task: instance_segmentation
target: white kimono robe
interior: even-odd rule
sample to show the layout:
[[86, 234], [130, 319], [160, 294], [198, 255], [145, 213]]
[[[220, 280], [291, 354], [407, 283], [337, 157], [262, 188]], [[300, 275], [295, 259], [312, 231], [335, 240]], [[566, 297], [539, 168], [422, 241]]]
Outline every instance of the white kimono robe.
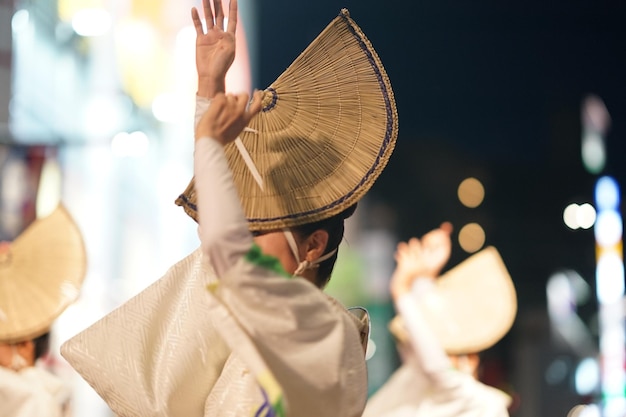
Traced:
[[62, 417], [67, 415], [70, 392], [69, 388], [56, 376], [37, 366], [27, 367], [18, 372], [0, 366], [0, 416], [5, 417]]
[[504, 417], [509, 415], [507, 409], [511, 399], [507, 394], [495, 388], [485, 385], [470, 375], [453, 368], [451, 363], [417, 306], [415, 294], [405, 294], [396, 303], [396, 309], [403, 318], [410, 340], [405, 353], [404, 363], [372, 397], [368, 402], [363, 417]]
[[201, 248], [172, 267], [164, 277], [110, 314], [66, 343], [62, 348], [62, 355], [94, 388], [117, 414], [124, 416], [238, 417], [261, 416], [317, 417], [360, 417], [367, 399], [367, 380], [362, 339], [367, 340], [367, 325], [306, 280], [287, 276], [276, 259], [262, 254], [250, 235], [221, 145], [209, 137], [196, 140], [195, 169], [200, 228]]

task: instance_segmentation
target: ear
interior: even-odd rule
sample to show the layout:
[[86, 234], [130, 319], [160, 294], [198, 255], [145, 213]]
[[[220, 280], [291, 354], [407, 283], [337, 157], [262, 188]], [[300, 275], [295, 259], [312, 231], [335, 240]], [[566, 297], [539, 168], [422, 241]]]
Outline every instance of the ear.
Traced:
[[329, 237], [328, 232], [322, 229], [318, 229], [308, 236], [303, 246], [305, 251], [304, 258], [310, 262], [314, 261], [323, 255], [326, 250], [327, 245]]

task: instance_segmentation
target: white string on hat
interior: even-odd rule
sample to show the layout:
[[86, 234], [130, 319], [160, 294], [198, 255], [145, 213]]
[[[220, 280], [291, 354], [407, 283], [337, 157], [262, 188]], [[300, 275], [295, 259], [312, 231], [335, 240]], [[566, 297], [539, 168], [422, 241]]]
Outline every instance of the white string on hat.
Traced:
[[337, 249], [334, 249], [330, 252], [312, 261], [304, 260], [300, 262], [299, 259], [299, 253], [296, 240], [295, 239], [292, 232], [289, 228], [284, 228], [283, 231], [293, 255], [296, 261], [299, 262], [297, 269], [294, 271], [293, 275], [296, 276], [302, 274], [306, 270], [316, 268], [318, 267], [320, 263], [332, 257], [337, 251]]
[[[263, 179], [261, 175], [253, 161], [250, 155], [240, 138], [241, 137], [236, 137], [235, 144], [238, 150], [251, 174], [263, 192], [264, 186]], [[243, 130], [247, 132], [258, 133], [256, 130], [247, 127]]]
[[[309, 269], [317, 268], [320, 263], [332, 257], [338, 250], [334, 249], [330, 252], [313, 261], [304, 260], [302, 261], [299, 260], [299, 252], [297, 244], [292, 232], [289, 228], [284, 228], [283, 232], [296, 262], [298, 262], [298, 266], [292, 275], [297, 276]], [[236, 146], [246, 165], [261, 190], [264, 190], [264, 186], [263, 179], [255, 164], [240, 138], [238, 136], [235, 141]], [[255, 133], [259, 133], [256, 130], [246, 127], [244, 131]]]

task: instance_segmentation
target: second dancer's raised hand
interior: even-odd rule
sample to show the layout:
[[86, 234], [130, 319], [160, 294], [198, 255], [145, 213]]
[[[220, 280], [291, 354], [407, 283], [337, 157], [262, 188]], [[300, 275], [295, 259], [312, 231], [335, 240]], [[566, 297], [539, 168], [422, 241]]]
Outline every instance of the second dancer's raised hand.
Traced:
[[394, 299], [397, 299], [407, 292], [410, 292], [414, 281], [418, 278], [422, 278], [435, 279], [450, 257], [451, 251], [451, 242], [450, 235], [452, 231], [452, 225], [446, 221], [440, 227], [429, 232], [423, 236], [421, 240], [416, 238], [412, 238], [407, 242], [399, 242], [395, 256], [397, 265], [390, 283], [390, 291]]
[[422, 236], [419, 255], [423, 261], [424, 270], [420, 273], [424, 276], [434, 278], [438, 276], [450, 257], [451, 253], [451, 233], [453, 228], [452, 224], [448, 222], [443, 222], [440, 227], [429, 232]]
[[225, 75], [235, 59], [235, 36], [237, 24], [237, 15], [238, 11], [237, 0], [230, 0], [229, 15], [225, 17], [221, 0], [213, 0], [213, 10], [211, 9], [210, 0], [203, 0], [203, 7], [206, 24], [206, 32], [203, 26], [198, 11], [195, 7], [191, 9], [192, 19], [196, 32], [196, 64], [198, 79], [198, 95], [202, 97], [213, 98], [216, 94], [225, 92]]
[[196, 131], [196, 140], [205, 137], [212, 138], [224, 145], [235, 140], [256, 114], [262, 109], [263, 91], [256, 91], [251, 102], [248, 102], [249, 95], [245, 93], [235, 95], [219, 93], [213, 99], [207, 111], [199, 121]]

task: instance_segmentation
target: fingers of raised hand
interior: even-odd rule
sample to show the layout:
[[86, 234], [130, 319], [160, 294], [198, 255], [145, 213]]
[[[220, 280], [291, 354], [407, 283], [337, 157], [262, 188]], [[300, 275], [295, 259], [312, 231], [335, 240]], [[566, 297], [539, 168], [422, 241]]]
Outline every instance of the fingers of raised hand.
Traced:
[[237, 24], [238, 12], [238, 7], [237, 0], [230, 0], [229, 11], [228, 24], [227, 31], [233, 34], [235, 33]]
[[[203, 8], [207, 31], [209, 31], [215, 28], [227, 31], [235, 35], [238, 17], [238, 7], [237, 0], [231, 0], [229, 6], [229, 10], [228, 25], [226, 29], [224, 26], [225, 17], [222, 4], [222, 0], [213, 0], [213, 9], [211, 9], [210, 0], [202, 0]], [[192, 11], [192, 18], [194, 26], [198, 35], [204, 34], [204, 29], [197, 9], [193, 6]]]
[[406, 252], [408, 249], [408, 243], [406, 242], [399, 242], [397, 245], [396, 252], [396, 256], [406, 253]]
[[411, 241], [407, 242], [401, 242], [397, 245], [397, 249], [395, 255], [395, 259], [399, 266], [410, 266], [411, 263], [419, 259], [419, 254], [416, 254], [414, 246], [411, 245]]
[[215, 20], [215, 24], [218, 28], [223, 30], [224, 28], [224, 14], [222, 6], [222, 0], [214, 0]]
[[419, 239], [415, 238], [412, 238], [408, 241], [407, 246], [408, 247], [407, 252], [411, 255], [409, 256], [417, 257], [421, 256], [422, 252], [422, 243]]
[[254, 92], [252, 99], [249, 104], [248, 107], [248, 113], [250, 117], [251, 118], [262, 110], [262, 101], [264, 96], [264, 92], [259, 90]]
[[[210, 0], [202, 0], [207, 32], [216, 28], [221, 31], [225, 30], [235, 35], [238, 17], [238, 7], [237, 0], [231, 0], [229, 6], [229, 10], [228, 25], [226, 29], [224, 26], [225, 17], [222, 5], [222, 0], [213, 0], [213, 10], [211, 7]], [[197, 9], [193, 7], [191, 12], [194, 26], [197, 34], [201, 35], [205, 34], [203, 26]]]
[[194, 7], [191, 9], [191, 13], [193, 24], [195, 28], [196, 34], [199, 36], [204, 34], [204, 31], [201, 20], [199, 16], [198, 10]]
[[204, 15], [206, 21], [207, 29], [209, 30], [213, 28], [214, 24], [214, 18], [212, 10], [210, 4], [210, 0], [204, 0], [202, 1], [203, 5]]
[[445, 222], [440, 225], [440, 229], [449, 234], [451, 234], [453, 230], [453, 227], [452, 223], [448, 222]]
[[243, 113], [241, 114], [245, 113], [247, 105], [248, 105], [249, 95], [246, 93], [240, 93], [234, 96], [233, 95], [235, 102], [236, 107], [238, 111], [238, 112]]

